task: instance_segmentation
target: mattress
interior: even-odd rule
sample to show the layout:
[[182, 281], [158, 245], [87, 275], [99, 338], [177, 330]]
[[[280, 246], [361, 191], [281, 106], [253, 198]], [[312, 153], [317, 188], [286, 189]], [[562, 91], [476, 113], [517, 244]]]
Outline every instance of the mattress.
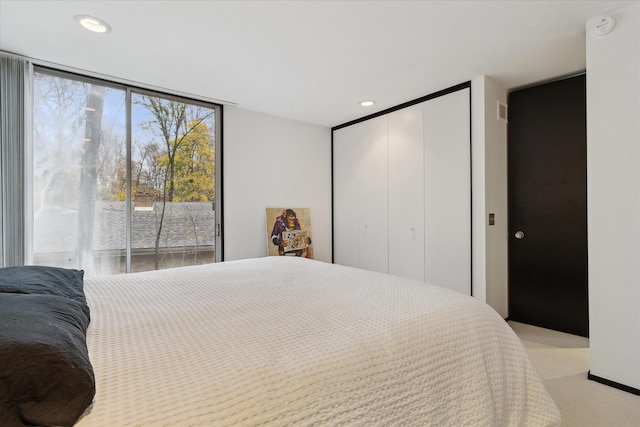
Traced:
[[86, 339], [96, 378], [96, 397], [88, 412], [76, 425], [80, 427], [127, 426], [392, 426], [558, 426], [559, 412], [532, 365], [520, 340], [494, 310], [474, 298], [418, 281], [295, 257], [269, 257], [165, 270], [85, 279], [85, 291], [92, 315]]

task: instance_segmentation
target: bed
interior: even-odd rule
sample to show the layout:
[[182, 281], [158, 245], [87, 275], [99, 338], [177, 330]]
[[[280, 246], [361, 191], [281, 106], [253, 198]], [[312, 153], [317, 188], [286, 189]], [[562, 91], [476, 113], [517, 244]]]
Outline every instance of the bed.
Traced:
[[85, 338], [95, 381], [95, 393], [75, 425], [81, 427], [132, 426], [388, 426], [392, 425], [447, 426], [559, 426], [559, 412], [532, 365], [520, 340], [495, 311], [472, 297], [413, 280], [295, 257], [269, 257], [157, 271], [84, 279], [84, 289], [91, 317]]

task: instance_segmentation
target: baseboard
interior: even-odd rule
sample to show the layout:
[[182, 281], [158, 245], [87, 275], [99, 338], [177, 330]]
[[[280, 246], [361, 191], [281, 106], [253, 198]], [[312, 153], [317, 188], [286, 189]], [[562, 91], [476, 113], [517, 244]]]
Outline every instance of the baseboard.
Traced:
[[635, 388], [600, 377], [591, 374], [590, 370], [587, 374], [588, 379], [620, 390], [636, 395], [640, 395], [640, 389]]

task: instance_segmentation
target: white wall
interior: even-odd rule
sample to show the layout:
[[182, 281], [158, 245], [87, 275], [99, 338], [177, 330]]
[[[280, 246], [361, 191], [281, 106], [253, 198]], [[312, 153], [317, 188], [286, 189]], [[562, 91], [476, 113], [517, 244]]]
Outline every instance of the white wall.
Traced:
[[[507, 254], [508, 235], [507, 208], [507, 121], [497, 118], [497, 109], [498, 101], [507, 104], [507, 90], [488, 77], [480, 76], [472, 80], [472, 258], [473, 296], [491, 305], [502, 317], [508, 317], [508, 297]], [[489, 213], [495, 214], [495, 225], [489, 226]]]
[[640, 389], [640, 4], [635, 3], [611, 15], [618, 21], [614, 31], [601, 38], [593, 38], [589, 33], [592, 23], [587, 23], [587, 117], [589, 285], [590, 337], [591, 373], [596, 376]]
[[267, 256], [265, 207], [309, 207], [311, 215], [314, 259], [331, 263], [331, 139], [330, 128], [313, 125], [232, 107], [224, 107], [223, 142], [224, 260], [230, 260]]

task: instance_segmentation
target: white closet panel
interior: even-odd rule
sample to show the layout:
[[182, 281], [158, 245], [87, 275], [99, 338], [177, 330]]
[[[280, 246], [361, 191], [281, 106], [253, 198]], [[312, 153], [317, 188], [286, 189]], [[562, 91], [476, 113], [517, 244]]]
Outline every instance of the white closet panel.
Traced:
[[387, 161], [387, 117], [380, 117], [356, 124], [334, 132], [334, 205], [337, 209], [334, 213], [334, 261], [339, 264], [349, 265], [369, 270], [384, 272], [388, 272]]
[[359, 180], [357, 171], [358, 159], [362, 148], [358, 141], [359, 126], [353, 125], [333, 132], [333, 138], [333, 253], [334, 263], [350, 266], [357, 266], [359, 262], [358, 227], [358, 217], [354, 197], [358, 194]]
[[418, 104], [388, 114], [388, 163], [389, 173], [388, 177], [389, 217], [389, 273], [424, 280], [424, 172], [423, 127], [423, 104]]
[[456, 290], [466, 294], [471, 294], [471, 195], [470, 150], [470, 89], [467, 87], [333, 131], [333, 161], [334, 195], [334, 262], [341, 264], [413, 278]]
[[466, 294], [471, 293], [471, 241], [470, 218], [471, 206], [469, 88], [430, 100], [424, 104], [425, 178], [425, 281], [456, 290]]

